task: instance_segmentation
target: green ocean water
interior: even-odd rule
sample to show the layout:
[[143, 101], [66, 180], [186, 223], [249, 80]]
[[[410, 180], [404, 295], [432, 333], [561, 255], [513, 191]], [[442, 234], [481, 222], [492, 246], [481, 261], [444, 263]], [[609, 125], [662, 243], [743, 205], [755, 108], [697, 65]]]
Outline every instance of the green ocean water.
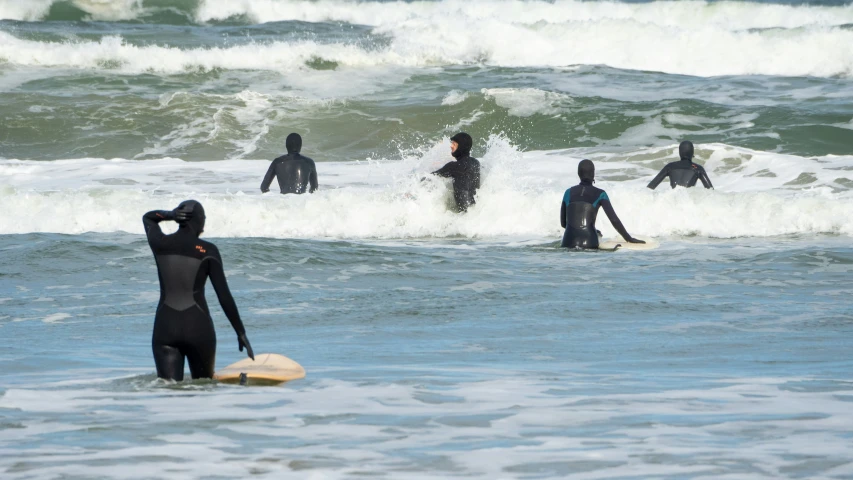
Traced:
[[[0, 1], [0, 332], [7, 341], [0, 351], [0, 478], [293, 478], [496, 479], [853, 478], [850, 275], [853, 258], [853, 7], [849, 1], [634, 1], [54, 0]], [[256, 352], [284, 353], [306, 367], [307, 378], [273, 388], [244, 388], [203, 380], [176, 384], [156, 379], [151, 350], [152, 325], [160, 294], [157, 270], [139, 218], [150, 209], [170, 209], [189, 197], [203, 202], [207, 215], [205, 238], [219, 246], [228, 282]], [[559, 206], [582, 157], [596, 162], [596, 186], [605, 189], [628, 232], [660, 244], [651, 251], [571, 252], [560, 249]], [[463, 215], [453, 212], [449, 183], [428, 174], [450, 160], [448, 137], [462, 129], [472, 134], [484, 174], [476, 205]], [[260, 194], [260, 180], [292, 131], [302, 134], [305, 154], [317, 160], [320, 189], [311, 195]], [[716, 188], [645, 188], [686, 138]], [[206, 292], [217, 334], [217, 367], [245, 358], [211, 288]], [[618, 235], [602, 214], [596, 225], [608, 239]]]

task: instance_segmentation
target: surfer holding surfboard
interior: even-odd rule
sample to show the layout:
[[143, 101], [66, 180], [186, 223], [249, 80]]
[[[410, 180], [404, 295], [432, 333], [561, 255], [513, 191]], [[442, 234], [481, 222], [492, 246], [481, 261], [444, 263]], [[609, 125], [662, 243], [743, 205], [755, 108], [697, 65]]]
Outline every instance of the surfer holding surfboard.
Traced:
[[[205, 214], [201, 203], [188, 199], [171, 211], [150, 211], [143, 216], [143, 222], [150, 247], [154, 255], [158, 270], [161, 294], [156, 314], [152, 339], [152, 347], [158, 377], [178, 381], [182, 381], [184, 374], [184, 358], [188, 362], [192, 378], [212, 378], [214, 374], [216, 346], [216, 335], [204, 294], [206, 280], [210, 278], [222, 307], [238, 337], [238, 345], [240, 352], [245, 348], [249, 357], [255, 358], [234, 300], [227, 285], [221, 257], [215, 244], [198, 239], [205, 225]], [[179, 228], [175, 234], [165, 235], [158, 224], [164, 221], [177, 221]]]
[[593, 186], [595, 169], [592, 161], [584, 159], [578, 164], [578, 173], [581, 183], [565, 191], [561, 206], [560, 219], [561, 225], [565, 230], [561, 245], [562, 247], [584, 249], [599, 249], [598, 233], [595, 228], [595, 222], [599, 208], [603, 207], [612, 225], [627, 242], [644, 244], [645, 241], [633, 238], [627, 231], [616, 214], [605, 191]]

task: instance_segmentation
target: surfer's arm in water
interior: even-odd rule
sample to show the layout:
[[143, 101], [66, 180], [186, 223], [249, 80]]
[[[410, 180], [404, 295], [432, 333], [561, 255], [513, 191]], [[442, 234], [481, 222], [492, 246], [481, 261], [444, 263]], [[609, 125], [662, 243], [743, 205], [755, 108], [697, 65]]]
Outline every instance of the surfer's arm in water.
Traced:
[[244, 347], [247, 349], [248, 356], [254, 359], [253, 351], [247, 338], [245, 328], [241, 319], [235, 302], [228, 286], [224, 271], [220, 254], [215, 246], [210, 245], [210, 254], [207, 258], [209, 262], [209, 277], [214, 288], [222, 308], [238, 336], [238, 342], [239, 350], [242, 351]]
[[670, 168], [668, 163], [657, 175], [647, 186], [649, 188], [653, 190], [669, 175]]
[[270, 165], [270, 166], [264, 178], [260, 187], [263, 194], [269, 191], [269, 187], [276, 175], [276, 163], [274, 160]]
[[560, 220], [561, 226], [564, 230], [567, 226], [566, 221], [566, 205], [565, 201], [561, 201]]
[[705, 188], [708, 189], [713, 189], [713, 186], [708, 176], [703, 167], [699, 167], [699, 179], [702, 183]]
[[645, 241], [636, 239], [629, 234], [616, 214], [608, 198], [601, 199], [600, 205], [604, 210], [608, 218], [613, 226], [622, 237], [629, 243], [646, 243]]
[[311, 193], [315, 192], [318, 188], [318, 181], [316, 168], [313, 168], [309, 176], [309, 185], [310, 183], [309, 193]]

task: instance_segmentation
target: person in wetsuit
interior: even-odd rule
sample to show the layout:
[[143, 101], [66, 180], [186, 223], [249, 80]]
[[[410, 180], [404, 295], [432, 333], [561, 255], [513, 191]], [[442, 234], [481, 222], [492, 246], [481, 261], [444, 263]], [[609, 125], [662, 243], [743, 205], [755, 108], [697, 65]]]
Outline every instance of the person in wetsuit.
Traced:
[[626, 230], [617, 216], [605, 191], [593, 186], [594, 180], [594, 165], [592, 161], [584, 159], [578, 164], [578, 174], [581, 180], [580, 184], [566, 190], [561, 204], [560, 219], [561, 225], [565, 230], [562, 241], [561, 247], [585, 249], [597, 249], [599, 245], [599, 236], [595, 226], [596, 219], [599, 208], [603, 208], [611, 223], [621, 236], [629, 243], [645, 243], [644, 241], [633, 238]]
[[[155, 257], [160, 285], [160, 298], [156, 312], [152, 340], [152, 347], [158, 377], [178, 381], [182, 381], [184, 374], [184, 357], [188, 361], [192, 378], [211, 378], [214, 373], [216, 346], [216, 335], [204, 294], [206, 279], [210, 278], [222, 307], [237, 335], [239, 350], [246, 349], [249, 357], [255, 359], [236, 305], [227, 284], [219, 251], [215, 245], [197, 238], [204, 230], [205, 214], [202, 205], [195, 200], [187, 200], [171, 211], [150, 211], [143, 216], [143, 222], [150, 247]], [[175, 234], [165, 235], [158, 224], [163, 220], [179, 222], [179, 229]]]
[[673, 189], [677, 186], [688, 187], [692, 187], [696, 184], [697, 180], [701, 181], [705, 188], [711, 189], [713, 187], [707, 174], [702, 166], [692, 162], [694, 154], [694, 147], [691, 141], [682, 141], [679, 148], [680, 161], [672, 162], [666, 165], [652, 181], [648, 184], [648, 188], [655, 189], [664, 178], [669, 176], [670, 184]]
[[451, 137], [451, 155], [457, 160], [449, 162], [437, 171], [431, 173], [435, 175], [448, 178], [452, 178], [455, 202], [457, 211], [464, 212], [471, 206], [475, 204], [475, 195], [480, 186], [480, 164], [478, 160], [470, 156], [470, 151], [473, 145], [472, 137], [463, 131]]
[[260, 188], [263, 193], [268, 192], [272, 179], [276, 177], [282, 194], [292, 193], [299, 194], [305, 193], [306, 189], [310, 194], [317, 190], [318, 186], [317, 173], [315, 163], [312, 159], [301, 155], [302, 140], [301, 136], [295, 133], [290, 133], [286, 139], [286, 148], [288, 153], [273, 160], [263, 180]]

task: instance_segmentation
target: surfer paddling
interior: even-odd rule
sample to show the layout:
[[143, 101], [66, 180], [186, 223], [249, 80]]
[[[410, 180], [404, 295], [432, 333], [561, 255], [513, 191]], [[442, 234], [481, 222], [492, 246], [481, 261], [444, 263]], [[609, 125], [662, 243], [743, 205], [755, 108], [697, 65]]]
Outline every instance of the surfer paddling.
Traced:
[[[254, 359], [254, 354], [226, 280], [220, 253], [214, 244], [199, 239], [205, 225], [205, 214], [201, 203], [188, 199], [171, 211], [150, 211], [143, 216], [143, 222], [150, 247], [154, 255], [160, 283], [160, 298], [155, 318], [152, 340], [152, 348], [158, 377], [178, 381], [182, 381], [184, 374], [184, 358], [188, 362], [192, 378], [212, 378], [214, 373], [216, 346], [216, 334], [204, 294], [206, 279], [210, 278], [218, 297], [221, 306], [238, 336], [238, 345], [240, 352], [245, 348], [249, 357]], [[158, 224], [163, 220], [176, 222], [180, 225], [177, 233], [165, 235]]]
[[672, 162], [666, 165], [652, 181], [648, 185], [649, 188], [654, 190], [668, 175], [673, 190], [676, 186], [689, 187], [693, 187], [700, 180], [706, 189], [713, 189], [710, 179], [702, 166], [693, 162], [694, 152], [694, 145], [689, 141], [683, 141], [679, 146], [679, 151], [680, 161]]
[[599, 245], [599, 236], [594, 226], [599, 208], [603, 208], [613, 226], [628, 243], [645, 243], [645, 241], [633, 238], [627, 231], [616, 214], [605, 191], [593, 186], [595, 169], [592, 161], [584, 159], [578, 164], [578, 173], [581, 183], [566, 190], [561, 204], [560, 219], [561, 225], [565, 230], [561, 245], [562, 247], [582, 249], [597, 249]]

